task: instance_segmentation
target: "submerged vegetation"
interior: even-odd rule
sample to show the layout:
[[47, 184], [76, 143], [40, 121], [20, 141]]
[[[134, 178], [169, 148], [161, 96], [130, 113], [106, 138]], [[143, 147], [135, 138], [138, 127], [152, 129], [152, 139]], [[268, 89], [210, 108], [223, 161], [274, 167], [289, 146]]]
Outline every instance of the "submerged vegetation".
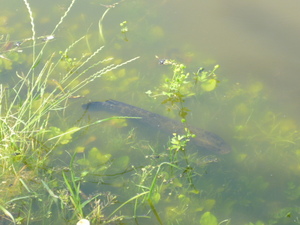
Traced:
[[[90, 33], [73, 40], [64, 48], [53, 45], [60, 29], [71, 13], [76, 0], [72, 0], [49, 35], [39, 36], [33, 9], [27, 0], [23, 0], [31, 26], [31, 37], [11, 41], [9, 33], [0, 35], [0, 69], [1, 73], [0, 96], [0, 224], [74, 224], [78, 221], [94, 224], [198, 224], [202, 225], [237, 224], [255, 225], [270, 224], [299, 224], [300, 212], [299, 208], [300, 184], [297, 178], [299, 173], [300, 141], [298, 128], [294, 121], [279, 113], [270, 103], [262, 83], [256, 82], [246, 85], [224, 82], [217, 88], [220, 78], [217, 74], [219, 66], [212, 66], [211, 70], [201, 67], [190, 73], [185, 64], [172, 59], [159, 59], [158, 67], [166, 69], [157, 87], [148, 87], [145, 98], [162, 102], [169, 112], [176, 112], [184, 126], [189, 124], [192, 112], [187, 106], [196, 102], [201, 108], [197, 119], [208, 124], [222, 124], [216, 128], [209, 126], [224, 135], [233, 147], [233, 152], [225, 156], [203, 155], [197, 150], [188, 147], [188, 142], [196, 136], [186, 127], [184, 134], [173, 133], [168, 143], [157, 141], [159, 134], [152, 139], [141, 136], [138, 128], [130, 126], [125, 117], [111, 117], [94, 120], [92, 115], [84, 113], [70, 123], [67, 115], [79, 110], [81, 104], [88, 101], [83, 98], [91, 92], [87, 86], [92, 85], [99, 79], [114, 83], [97, 94], [107, 91], [128, 90], [139, 79], [136, 74], [127, 72], [124, 68], [140, 57], [130, 57], [124, 61], [111, 57], [105, 57], [103, 44], [120, 49], [121, 44], [112, 45], [105, 36], [103, 21], [113, 8], [119, 7], [118, 3], [107, 5], [97, 24], [96, 43]], [[121, 43], [128, 44], [133, 37], [128, 38], [128, 21], [123, 18], [116, 24]], [[122, 80], [122, 85], [115, 84], [116, 80]], [[271, 195], [278, 192], [278, 198]]]

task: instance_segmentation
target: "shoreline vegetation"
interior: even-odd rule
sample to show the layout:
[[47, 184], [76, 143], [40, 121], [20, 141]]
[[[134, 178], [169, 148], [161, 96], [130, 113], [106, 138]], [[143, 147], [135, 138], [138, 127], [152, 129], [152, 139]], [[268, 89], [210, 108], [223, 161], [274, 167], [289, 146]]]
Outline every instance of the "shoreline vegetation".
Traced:
[[[49, 121], [56, 117], [56, 112], [64, 110], [70, 98], [76, 98], [79, 91], [88, 84], [105, 74], [121, 67], [138, 59], [140, 57], [135, 57], [116, 64], [112, 57], [96, 60], [104, 47], [102, 46], [90, 53], [83, 54], [80, 59], [72, 59], [68, 53], [87, 40], [85, 36], [78, 39], [62, 52], [53, 52], [48, 55], [51, 50], [48, 46], [50, 42], [55, 41], [55, 36], [58, 29], [64, 22], [71, 10], [76, 0], [72, 0], [69, 6], [49, 35], [37, 37], [34, 14], [28, 0], [22, 0], [29, 15], [32, 37], [19, 41], [9, 41], [9, 35], [2, 37], [2, 45], [0, 54], [2, 62], [2, 66], [6, 69], [11, 69], [18, 60], [23, 48], [29, 48], [32, 52], [25, 57], [31, 57], [31, 64], [28, 71], [17, 71], [16, 75], [19, 80], [11, 87], [0, 84], [0, 110], [1, 118], [0, 122], [1, 150], [0, 156], [1, 174], [1, 180], [0, 221], [15, 224], [31, 224], [40, 221], [54, 220], [53, 216], [58, 215], [63, 219], [72, 221], [81, 219], [94, 213], [92, 221], [103, 217], [98, 203], [87, 216], [83, 209], [94, 201], [101, 195], [99, 193], [90, 199], [82, 200], [80, 185], [72, 166], [72, 161], [67, 172], [62, 171], [61, 187], [53, 186], [53, 182], [59, 182], [50, 179], [45, 170], [53, 152], [58, 146], [68, 142], [74, 133], [90, 125], [79, 127], [73, 127], [66, 131], [62, 131], [49, 125]], [[61, 68], [68, 67], [68, 71], [63, 74]], [[35, 214], [36, 206], [42, 211]], [[60, 195], [52, 189], [62, 190]], [[107, 194], [107, 198], [113, 199], [113, 195]], [[96, 124], [111, 118], [94, 122]], [[51, 212], [55, 208], [61, 212]], [[107, 221], [114, 220], [112, 215]], [[113, 204], [109, 200], [106, 205]], [[37, 206], [45, 203], [43, 207]], [[57, 79], [57, 74], [62, 75]], [[99, 22], [103, 20], [104, 14]]]

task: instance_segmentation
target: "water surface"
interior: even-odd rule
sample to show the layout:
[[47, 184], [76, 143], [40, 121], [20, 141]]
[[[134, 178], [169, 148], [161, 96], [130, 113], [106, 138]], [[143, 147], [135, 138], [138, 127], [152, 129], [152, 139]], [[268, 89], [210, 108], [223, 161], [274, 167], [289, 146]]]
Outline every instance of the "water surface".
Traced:
[[[65, 111], [50, 125], [66, 129], [74, 125], [78, 126], [111, 116], [111, 114], [84, 114], [81, 105], [90, 101], [101, 101], [109, 99], [116, 99], [180, 121], [176, 108], [168, 111], [169, 105], [161, 104], [162, 98], [151, 99], [144, 92], [159, 86], [172, 72], [168, 66], [160, 65], [155, 57], [175, 59], [187, 65], [187, 71], [194, 72], [200, 67], [210, 70], [216, 63], [221, 65], [218, 75], [220, 82], [216, 90], [209, 92], [198, 91], [193, 97], [187, 98], [183, 105], [190, 110], [186, 120], [195, 126], [217, 133], [231, 145], [233, 150], [230, 154], [222, 156], [212, 163], [205, 164], [198, 152], [187, 153], [186, 158], [194, 168], [192, 183], [185, 170], [174, 175], [171, 168], [164, 168], [164, 180], [160, 179], [154, 204], [163, 224], [198, 224], [206, 211], [225, 224], [299, 224], [299, 130], [298, 76], [300, 21], [298, 14], [299, 1], [289, 0], [284, 3], [277, 1], [242, 1], [232, 0], [224, 2], [216, 1], [134, 1], [126, 0], [111, 8], [103, 20], [104, 40], [99, 34], [98, 21], [107, 8], [103, 6], [115, 3], [110, 1], [101, 2], [91, 0], [75, 3], [63, 26], [59, 28], [51, 45], [51, 50], [60, 51], [83, 35], [87, 35], [86, 43], [77, 47], [72, 53], [72, 57], [80, 57], [81, 53], [105, 45], [102, 57], [115, 57], [115, 64], [136, 56], [141, 56], [139, 60], [95, 80], [78, 93], [82, 98], [70, 100]], [[69, 164], [70, 157], [77, 148], [81, 149], [76, 159], [77, 172], [88, 171], [89, 175], [83, 179], [82, 192], [87, 196], [99, 190], [116, 194], [120, 202], [124, 202], [143, 190], [138, 188], [142, 171], [148, 173], [148, 178], [143, 185], [151, 186], [151, 165], [155, 166], [169, 160], [168, 141], [161, 139], [159, 133], [148, 133], [130, 125], [125, 119], [98, 124], [80, 132], [72, 143], [61, 147], [53, 157], [49, 167], [55, 166], [59, 168]], [[31, 36], [30, 22], [23, 3], [11, 1], [3, 3], [2, 28], [1, 34], [8, 35], [11, 40], [21, 40]], [[48, 2], [30, 1], [34, 14], [37, 36], [48, 35], [68, 7], [69, 1], [54, 1]], [[147, 203], [138, 203], [137, 211], [132, 201], [119, 212], [128, 217], [124, 224], [157, 224], [158, 219]], [[1, 68], [1, 82], [9, 86], [14, 84], [16, 71], [26, 70], [31, 52], [25, 49], [21, 54], [19, 63], [14, 63], [11, 68]], [[128, 24], [127, 42], [121, 32], [120, 23], [126, 20]], [[104, 213], [110, 214], [118, 206], [113, 206]], [[53, 78], [60, 79], [63, 69]], [[182, 161], [178, 166], [185, 167], [186, 163]], [[45, 190], [44, 197], [49, 195]]]

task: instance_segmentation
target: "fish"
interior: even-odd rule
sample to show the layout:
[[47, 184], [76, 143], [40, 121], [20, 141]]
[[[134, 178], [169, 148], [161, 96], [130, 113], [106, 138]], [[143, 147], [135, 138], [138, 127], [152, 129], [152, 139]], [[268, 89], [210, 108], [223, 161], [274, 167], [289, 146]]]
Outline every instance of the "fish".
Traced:
[[105, 101], [100, 101], [90, 102], [82, 105], [82, 108], [87, 111], [104, 111], [116, 114], [120, 116], [135, 117], [139, 117], [138, 122], [150, 127], [161, 130], [166, 133], [171, 135], [174, 133], [181, 135], [185, 133], [185, 128], [188, 128], [192, 134], [195, 134], [195, 137], [190, 139], [190, 142], [198, 148], [205, 151], [214, 152], [221, 154], [225, 154], [230, 152], [231, 148], [221, 137], [214, 133], [200, 128], [192, 127], [188, 126], [183, 123], [169, 118], [143, 109], [138, 107], [114, 100], [107, 100]]

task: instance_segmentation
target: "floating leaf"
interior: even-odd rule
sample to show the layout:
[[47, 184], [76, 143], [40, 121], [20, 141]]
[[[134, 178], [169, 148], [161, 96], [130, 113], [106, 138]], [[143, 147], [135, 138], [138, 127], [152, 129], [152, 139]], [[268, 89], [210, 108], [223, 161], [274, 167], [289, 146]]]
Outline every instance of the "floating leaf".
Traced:
[[49, 127], [49, 129], [47, 131], [47, 138], [51, 138], [59, 135], [63, 132], [59, 129], [61, 128], [55, 127]]
[[212, 199], [208, 199], [204, 201], [205, 208], [208, 210], [212, 209], [216, 202], [216, 200]]
[[79, 130], [81, 129], [77, 127], [73, 127], [69, 129], [64, 133], [62, 135], [60, 141], [60, 143], [64, 145], [64, 144], [68, 144], [72, 139], [72, 135]]
[[157, 204], [160, 200], [161, 199], [161, 195], [158, 193], [154, 193], [151, 198], [151, 199], [153, 203], [153, 204]]
[[87, 159], [81, 158], [83, 159], [78, 159], [77, 162], [77, 164], [84, 166], [88, 166], [89, 165], [89, 161]]
[[111, 154], [102, 154], [99, 149], [98, 149], [95, 147], [91, 149], [88, 155], [88, 159], [94, 168], [95, 167], [102, 165], [106, 163], [110, 160], [111, 156]]
[[78, 153], [83, 153], [85, 151], [85, 147], [81, 146], [77, 146], [79, 147], [76, 147], [75, 152]]
[[130, 157], [128, 156], [122, 156], [124, 157], [120, 157], [114, 160], [113, 162], [114, 168], [115, 168], [120, 172], [126, 170], [126, 167], [127, 169], [130, 161]]
[[218, 225], [217, 219], [214, 215], [209, 212], [207, 212], [203, 214], [200, 220], [200, 225]]
[[217, 83], [217, 80], [215, 79], [208, 79], [208, 80], [201, 84], [201, 88], [205, 91], [210, 92], [208, 91], [213, 91], [216, 87]]

